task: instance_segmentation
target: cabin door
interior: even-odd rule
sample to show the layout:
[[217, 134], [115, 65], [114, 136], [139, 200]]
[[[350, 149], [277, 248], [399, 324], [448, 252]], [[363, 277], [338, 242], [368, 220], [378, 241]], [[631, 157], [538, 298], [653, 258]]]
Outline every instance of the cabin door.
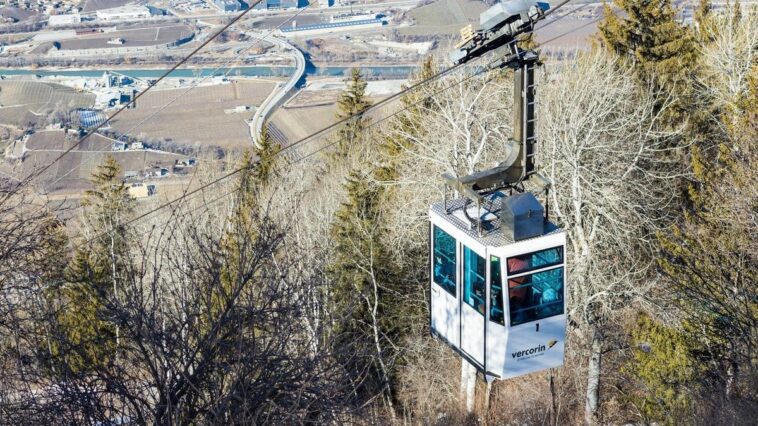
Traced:
[[479, 253], [462, 244], [462, 277], [460, 310], [461, 314], [461, 349], [482, 366], [484, 362], [485, 323], [486, 301], [486, 253]]
[[460, 346], [460, 341], [459, 282], [458, 275], [458, 247], [454, 238], [434, 224], [432, 230], [431, 301], [431, 325], [433, 330], [450, 344], [454, 346]]

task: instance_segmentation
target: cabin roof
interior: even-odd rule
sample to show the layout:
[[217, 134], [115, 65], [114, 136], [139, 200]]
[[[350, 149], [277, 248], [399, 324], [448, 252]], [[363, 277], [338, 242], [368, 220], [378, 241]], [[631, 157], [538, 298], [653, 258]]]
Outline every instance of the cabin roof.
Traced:
[[[431, 205], [430, 211], [449, 223], [462, 232], [483, 245], [493, 247], [500, 247], [512, 244], [516, 241], [501, 231], [502, 222], [500, 216], [502, 201], [506, 196], [491, 196], [491, 204], [481, 209], [481, 217], [487, 222], [482, 231], [482, 237], [478, 234], [476, 226], [470, 225], [463, 212], [463, 208], [466, 203], [467, 199], [461, 198], [447, 201], [447, 209], [449, 213], [445, 212], [444, 202], [438, 202]], [[532, 238], [539, 238], [546, 235], [561, 232], [560, 228], [552, 222], [548, 222], [545, 227], [545, 231], [542, 235]], [[476, 217], [476, 203], [470, 202], [467, 208], [470, 217]], [[528, 241], [529, 239], [519, 241]]]

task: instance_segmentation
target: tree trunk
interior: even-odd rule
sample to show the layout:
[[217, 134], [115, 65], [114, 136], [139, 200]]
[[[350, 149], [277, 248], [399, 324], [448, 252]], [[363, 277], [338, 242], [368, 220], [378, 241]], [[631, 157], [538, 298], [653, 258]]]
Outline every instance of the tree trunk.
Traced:
[[551, 398], [551, 425], [558, 425], [557, 400], [553, 370], [552, 367], [549, 371], [549, 383]]
[[467, 412], [472, 413], [474, 408], [476, 380], [477, 370], [474, 366], [464, 359], [461, 359], [461, 398], [465, 400], [466, 408]]
[[736, 388], [737, 379], [738, 371], [738, 366], [737, 362], [733, 359], [729, 359], [726, 373], [727, 373], [726, 385], [725, 392], [727, 400], [732, 400], [734, 396]]
[[491, 395], [492, 382], [493, 382], [495, 378], [490, 378], [485, 374], [484, 376], [486, 383], [485, 399], [484, 406], [484, 425], [487, 426], [489, 425]]
[[591, 352], [588, 367], [588, 379], [584, 423], [589, 426], [597, 424], [600, 393], [601, 355], [602, 357], [602, 338], [600, 333], [593, 325], [592, 332]]

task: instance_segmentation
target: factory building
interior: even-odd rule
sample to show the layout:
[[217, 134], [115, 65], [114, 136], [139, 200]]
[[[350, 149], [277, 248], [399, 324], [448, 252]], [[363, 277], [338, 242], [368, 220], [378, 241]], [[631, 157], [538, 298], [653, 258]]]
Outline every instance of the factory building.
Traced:
[[75, 25], [81, 23], [81, 17], [78, 13], [76, 14], [71, 14], [51, 15], [48, 21], [48, 25], [52, 27], [59, 26]]
[[282, 34], [287, 37], [301, 37], [326, 34], [338, 32], [362, 30], [380, 27], [386, 24], [384, 20], [379, 18], [371, 19], [351, 21], [344, 21], [328, 23], [309, 25], [287, 28], [281, 30]]
[[272, 10], [285, 9], [296, 8], [301, 7], [307, 4], [304, 0], [263, 0], [254, 7], [255, 10]]
[[105, 21], [123, 21], [145, 19], [150, 18], [151, 14], [150, 9], [144, 6], [125, 6], [97, 11], [96, 13], [98, 20]]
[[235, 12], [241, 10], [241, 5], [239, 1], [235, 0], [214, 0], [214, 5], [220, 10], [224, 12]]

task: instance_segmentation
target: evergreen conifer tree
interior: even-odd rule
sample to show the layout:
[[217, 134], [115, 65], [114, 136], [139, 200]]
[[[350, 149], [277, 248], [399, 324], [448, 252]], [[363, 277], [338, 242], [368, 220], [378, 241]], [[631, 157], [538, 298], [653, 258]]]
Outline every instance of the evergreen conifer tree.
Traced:
[[697, 24], [698, 31], [697, 32], [699, 39], [702, 42], [708, 41], [705, 35], [709, 32], [708, 30], [712, 23], [711, 17], [712, 5], [710, 0], [700, 0], [697, 8], [695, 11], [695, 21]]
[[253, 173], [253, 177], [260, 185], [265, 186], [269, 183], [271, 179], [276, 173], [276, 161], [278, 154], [282, 146], [274, 141], [269, 132], [268, 123], [264, 123], [260, 139], [255, 146], [255, 154], [258, 158], [257, 163], [252, 167]]
[[702, 373], [703, 368], [694, 354], [696, 349], [691, 345], [695, 342], [687, 335], [694, 330], [680, 331], [663, 325], [646, 315], [640, 315], [632, 332], [632, 358], [624, 368], [624, 372], [631, 375], [636, 381], [642, 384], [640, 393], [631, 393], [630, 398], [642, 415], [646, 423], [659, 422], [672, 425], [686, 423], [690, 416], [692, 405], [692, 395], [696, 393], [698, 375]]
[[609, 4], [604, 5], [604, 19], [599, 25], [601, 44], [607, 49], [631, 61], [635, 66], [638, 77], [643, 85], [672, 96], [673, 100], [679, 100], [672, 109], [672, 120], [677, 118], [685, 108], [683, 100], [689, 93], [689, 78], [698, 57], [692, 30], [676, 21], [676, 12], [671, 4], [671, 0], [613, 0], [623, 13], [623, 17], [616, 15]]
[[[399, 136], [408, 134], [419, 135], [423, 130], [422, 122], [423, 118], [423, 111], [431, 107], [432, 100], [429, 96], [429, 92], [436, 90], [435, 82], [431, 82], [421, 90], [412, 91], [400, 99], [406, 112], [397, 117], [391, 125], [395, 127], [384, 135], [384, 141], [380, 144], [381, 160], [376, 166], [375, 175], [378, 181], [391, 183], [398, 179], [397, 163], [400, 159], [404, 151], [412, 147], [407, 137]], [[429, 56], [423, 60], [418, 74], [410, 79], [414, 82], [421, 81], [431, 78], [435, 73], [435, 63], [433, 57]]]
[[[338, 108], [337, 119], [342, 120], [364, 111], [370, 107], [371, 103], [367, 98], [366, 91], [367, 83], [358, 68], [352, 69], [350, 77], [346, 81], [347, 87], [341, 94], [338, 100]], [[334, 158], [346, 158], [352, 146], [361, 143], [361, 139], [363, 131], [367, 122], [366, 118], [361, 116], [349, 120], [342, 125], [339, 130], [337, 147], [335, 151]]]
[[691, 336], [704, 348], [702, 352], [706, 365], [719, 365], [716, 374], [727, 399], [739, 393], [741, 369], [751, 369], [758, 361], [755, 341], [758, 334], [758, 263], [755, 235], [758, 200], [755, 141], [758, 137], [758, 67], [754, 66], [748, 89], [732, 113], [723, 119], [730, 140], [720, 145], [714, 160], [697, 148], [693, 149], [692, 164], [696, 181], [690, 188], [690, 208], [685, 212], [684, 223], [659, 238], [665, 255], [660, 261], [661, 266], [672, 281], [678, 304], [690, 323], [698, 324]]
[[63, 338], [54, 351], [59, 357], [57, 363], [73, 372], [85, 370], [97, 364], [107, 363], [119, 340], [117, 320], [110, 315], [108, 306], [118, 295], [118, 283], [129, 263], [128, 234], [124, 224], [133, 208], [133, 200], [121, 178], [121, 168], [113, 156], [107, 156], [103, 163], [98, 166], [91, 178], [93, 189], [86, 191], [82, 204], [85, 208], [84, 225], [95, 235], [92, 239], [77, 248], [65, 274], [65, 283], [61, 289], [53, 289], [56, 293], [49, 296], [62, 300], [63, 306], [57, 312], [57, 323]]
[[385, 230], [381, 212], [382, 187], [354, 170], [348, 177], [345, 184], [346, 197], [337, 213], [331, 231], [334, 250], [328, 271], [333, 287], [333, 297], [336, 316], [342, 319], [335, 330], [342, 353], [351, 354], [344, 361], [345, 365], [356, 377], [360, 377], [367, 368], [372, 373], [361, 388], [369, 393], [382, 392], [391, 407], [391, 361], [394, 356], [390, 341], [397, 336], [398, 325], [392, 311], [403, 308], [395, 304], [397, 294], [392, 287], [398, 281], [395, 276], [389, 248], [384, 243]]

